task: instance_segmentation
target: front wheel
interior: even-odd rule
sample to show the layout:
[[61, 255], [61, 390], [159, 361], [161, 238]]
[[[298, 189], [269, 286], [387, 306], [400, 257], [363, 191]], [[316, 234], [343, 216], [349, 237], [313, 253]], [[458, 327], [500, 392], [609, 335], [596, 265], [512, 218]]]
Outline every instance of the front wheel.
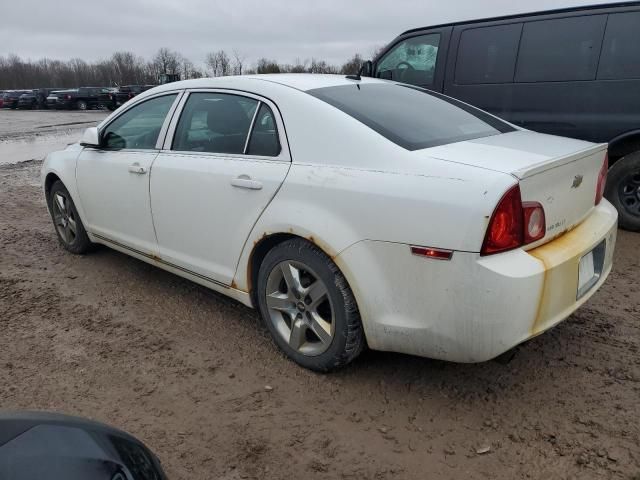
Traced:
[[605, 197], [617, 208], [619, 215], [619, 226], [627, 230], [636, 231], [640, 231], [640, 152], [634, 152], [618, 160], [609, 170], [605, 192]]
[[59, 241], [64, 248], [69, 251], [76, 254], [82, 254], [88, 252], [93, 245], [89, 239], [79, 215], [69, 193], [61, 181], [56, 181], [51, 188], [48, 199], [50, 212]]
[[294, 239], [279, 244], [267, 254], [259, 270], [257, 284], [257, 299], [261, 316], [276, 343], [287, 356], [305, 368], [325, 372], [345, 366], [360, 354], [366, 344], [356, 301], [346, 280], [333, 261], [314, 245], [302, 239]]

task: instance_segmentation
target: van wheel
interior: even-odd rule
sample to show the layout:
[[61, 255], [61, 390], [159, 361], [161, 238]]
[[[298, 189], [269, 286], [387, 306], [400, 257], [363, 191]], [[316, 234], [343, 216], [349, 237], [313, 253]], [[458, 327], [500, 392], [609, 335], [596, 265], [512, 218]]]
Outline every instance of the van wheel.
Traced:
[[88, 106], [86, 102], [82, 100], [78, 100], [80, 101], [77, 101], [76, 106], [78, 110], [87, 110]]
[[303, 367], [316, 371], [325, 372], [345, 366], [360, 354], [366, 344], [358, 309], [354, 296], [346, 280], [333, 261], [314, 245], [304, 239], [292, 239], [277, 245], [266, 256], [260, 267], [257, 282], [257, 298], [261, 316], [275, 342], [287, 356]]
[[605, 191], [605, 197], [617, 208], [619, 215], [619, 224], [621, 228], [632, 231], [640, 231], [640, 152], [634, 152], [620, 159], [613, 165], [609, 171]]

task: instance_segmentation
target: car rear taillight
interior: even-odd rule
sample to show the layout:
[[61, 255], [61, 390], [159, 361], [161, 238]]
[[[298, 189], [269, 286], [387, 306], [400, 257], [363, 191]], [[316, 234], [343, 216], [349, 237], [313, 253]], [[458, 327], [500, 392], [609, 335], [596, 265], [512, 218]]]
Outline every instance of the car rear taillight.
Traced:
[[481, 255], [486, 255], [509, 250], [519, 247], [523, 244], [523, 228], [524, 222], [520, 188], [518, 183], [504, 194], [493, 213], [488, 226], [481, 251]]
[[492, 215], [487, 229], [481, 251], [481, 255], [488, 255], [511, 250], [536, 241], [544, 237], [546, 230], [546, 226], [544, 210], [541, 204], [537, 202], [522, 202], [520, 187], [517, 183], [503, 195]]
[[71, 95], [67, 94], [63, 97], [68, 100], [72, 99], [71, 98]]
[[605, 155], [604, 161], [599, 173], [598, 176], [596, 188], [595, 205], [598, 205], [601, 201], [604, 195], [604, 191], [605, 189], [608, 170], [608, 151]]

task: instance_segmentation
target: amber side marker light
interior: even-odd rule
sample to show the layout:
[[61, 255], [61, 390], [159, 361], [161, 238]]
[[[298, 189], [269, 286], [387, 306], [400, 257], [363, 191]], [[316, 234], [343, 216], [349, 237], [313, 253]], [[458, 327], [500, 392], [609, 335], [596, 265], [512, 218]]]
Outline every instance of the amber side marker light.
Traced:
[[410, 246], [411, 252], [414, 255], [435, 259], [440, 260], [451, 260], [454, 251], [447, 250], [428, 247]]

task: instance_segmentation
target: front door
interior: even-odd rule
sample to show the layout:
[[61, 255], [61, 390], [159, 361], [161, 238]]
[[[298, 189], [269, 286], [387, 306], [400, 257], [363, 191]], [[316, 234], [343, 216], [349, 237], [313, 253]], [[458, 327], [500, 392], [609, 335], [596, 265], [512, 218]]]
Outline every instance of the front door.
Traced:
[[77, 164], [77, 183], [81, 202], [84, 210], [87, 230], [102, 239], [137, 251], [144, 254], [156, 253], [156, 240], [152, 221], [149, 194], [149, 175], [152, 164], [159, 151], [157, 143], [168, 114], [178, 95], [174, 93], [152, 98], [134, 106], [117, 117], [100, 131], [101, 148], [85, 148], [79, 156]]
[[283, 182], [290, 167], [290, 159], [284, 136], [279, 135], [283, 130], [280, 118], [275, 116], [269, 102], [246, 94], [240, 95], [218, 92], [190, 92], [177, 123], [171, 144], [167, 143], [153, 165], [150, 188], [153, 219], [157, 235], [160, 259], [165, 262], [219, 284], [230, 285], [245, 242], [253, 226]]

